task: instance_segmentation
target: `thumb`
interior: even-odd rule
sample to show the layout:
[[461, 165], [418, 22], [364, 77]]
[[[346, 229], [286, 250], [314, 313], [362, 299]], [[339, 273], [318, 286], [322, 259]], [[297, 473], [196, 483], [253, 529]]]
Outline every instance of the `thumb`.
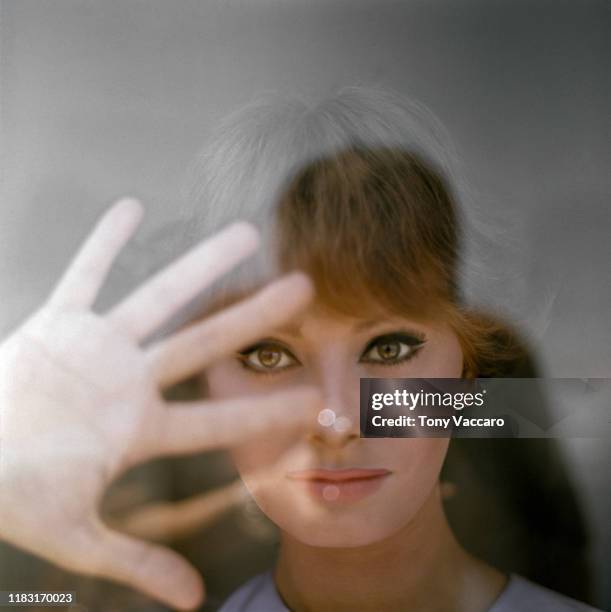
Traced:
[[91, 551], [91, 573], [125, 584], [171, 607], [181, 610], [188, 610], [196, 608], [202, 603], [205, 594], [203, 580], [195, 568], [176, 552], [168, 548], [140, 540], [114, 531], [100, 523]]

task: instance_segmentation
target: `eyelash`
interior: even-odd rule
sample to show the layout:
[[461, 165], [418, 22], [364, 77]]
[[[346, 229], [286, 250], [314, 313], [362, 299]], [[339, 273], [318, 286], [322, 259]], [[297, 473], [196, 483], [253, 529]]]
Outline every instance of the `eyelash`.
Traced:
[[[388, 367], [405, 362], [415, 357], [426, 341], [425, 337], [419, 333], [412, 331], [408, 332], [396, 332], [379, 336], [369, 342], [359, 358], [359, 362]], [[277, 341], [271, 339], [262, 341], [239, 352], [237, 356], [242, 366], [253, 374], [274, 375], [279, 374], [301, 364], [289, 349]], [[249, 363], [249, 358], [255, 353], [263, 348], [271, 348], [281, 353], [280, 361], [286, 355], [294, 362], [289, 365], [277, 369], [273, 368], [267, 368]], [[408, 347], [405, 354], [394, 360], [382, 360], [364, 359], [365, 355], [383, 344], [395, 342]], [[399, 348], [400, 354], [403, 349]]]
[[[375, 337], [366, 347], [361, 356], [360, 361], [364, 363], [368, 363], [376, 365], [391, 366], [410, 360], [418, 353], [426, 341], [423, 335], [413, 332], [396, 332]], [[408, 346], [406, 353], [393, 360], [386, 360], [382, 359], [378, 360], [370, 360], [363, 359], [363, 356], [385, 343], [397, 343]]]
[[[276, 375], [291, 369], [297, 365], [301, 365], [299, 361], [287, 347], [274, 340], [264, 340], [239, 352], [237, 356], [242, 366], [251, 373], [266, 375]], [[275, 349], [288, 356], [295, 362], [290, 365], [277, 369], [263, 367], [250, 364], [248, 362], [249, 356], [263, 348], [270, 348]]]

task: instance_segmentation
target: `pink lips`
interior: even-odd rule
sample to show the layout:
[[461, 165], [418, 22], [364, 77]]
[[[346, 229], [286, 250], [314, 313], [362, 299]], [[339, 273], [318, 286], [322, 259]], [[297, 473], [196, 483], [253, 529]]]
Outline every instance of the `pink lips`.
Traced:
[[354, 502], [373, 494], [381, 487], [387, 477], [392, 473], [388, 470], [381, 469], [347, 468], [349, 469], [313, 469], [290, 472], [287, 476], [298, 484], [305, 487], [314, 498], [327, 502]]

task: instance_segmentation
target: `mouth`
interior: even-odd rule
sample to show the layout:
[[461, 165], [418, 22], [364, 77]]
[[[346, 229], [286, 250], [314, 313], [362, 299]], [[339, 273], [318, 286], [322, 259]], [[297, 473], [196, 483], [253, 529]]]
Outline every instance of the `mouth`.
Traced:
[[355, 502], [374, 494], [383, 484], [391, 472], [385, 469], [349, 468], [345, 469], [312, 469], [289, 472], [286, 477], [298, 486], [306, 489], [307, 493], [317, 500], [330, 503]]

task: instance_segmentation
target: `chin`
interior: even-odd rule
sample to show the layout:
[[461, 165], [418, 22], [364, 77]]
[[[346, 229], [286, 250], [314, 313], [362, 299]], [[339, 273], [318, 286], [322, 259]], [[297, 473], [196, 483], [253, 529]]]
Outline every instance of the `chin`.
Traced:
[[371, 545], [393, 536], [408, 522], [408, 518], [395, 515], [389, 516], [388, 508], [358, 507], [322, 507], [304, 503], [298, 507], [293, 504], [286, 504], [279, 500], [256, 500], [262, 510], [284, 534], [308, 546], [331, 548], [353, 548]]
[[349, 529], [342, 527], [343, 528], [330, 530], [321, 527], [320, 531], [297, 529], [292, 531], [286, 530], [282, 530], [293, 538], [308, 546], [324, 548], [356, 548], [369, 546], [393, 536], [395, 533], [389, 533], [385, 530], [357, 529]]

